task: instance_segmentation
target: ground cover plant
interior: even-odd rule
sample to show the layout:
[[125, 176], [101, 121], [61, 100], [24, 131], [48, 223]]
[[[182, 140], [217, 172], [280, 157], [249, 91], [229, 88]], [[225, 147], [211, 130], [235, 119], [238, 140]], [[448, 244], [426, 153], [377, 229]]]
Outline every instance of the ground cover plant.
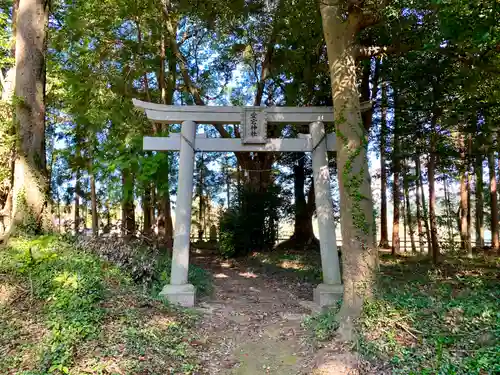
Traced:
[[0, 373], [32, 374], [137, 373], [159, 374], [170, 373], [191, 373], [198, 367], [190, 341], [195, 339], [193, 328], [197, 318], [193, 312], [177, 309], [143, 292], [126, 271], [92, 253], [80, 250], [74, 243], [55, 236], [13, 239], [8, 246], [0, 251], [0, 358]]
[[[500, 283], [498, 269], [498, 258], [479, 256], [473, 259], [449, 258], [437, 266], [433, 266], [428, 259], [408, 256], [394, 257], [385, 254], [381, 260], [381, 267], [374, 299], [365, 304], [362, 316], [357, 325], [359, 339], [356, 344], [356, 349], [366, 360], [383, 364], [388, 374], [412, 374], [416, 375], [439, 374], [445, 375], [470, 374], [497, 374], [500, 370]], [[306, 319], [305, 324], [311, 331], [316, 340], [322, 341], [335, 339], [337, 325], [335, 308]]]

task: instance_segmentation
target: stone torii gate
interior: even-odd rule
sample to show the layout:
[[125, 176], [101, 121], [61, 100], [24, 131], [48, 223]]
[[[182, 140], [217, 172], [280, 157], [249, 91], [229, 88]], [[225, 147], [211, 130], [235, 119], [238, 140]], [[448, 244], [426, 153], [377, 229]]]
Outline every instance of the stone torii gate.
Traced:
[[[341, 297], [343, 292], [336, 241], [333, 209], [331, 195], [327, 151], [335, 151], [335, 134], [325, 134], [324, 123], [333, 123], [333, 107], [243, 107], [221, 106], [171, 106], [133, 100], [134, 105], [145, 112], [149, 120], [154, 122], [172, 124], [181, 124], [181, 133], [175, 133], [167, 137], [144, 137], [143, 144], [144, 150], [157, 151], [180, 151], [178, 183], [171, 276], [170, 283], [164, 287], [160, 294], [173, 303], [188, 307], [194, 306], [195, 300], [195, 287], [188, 283], [188, 273], [190, 250], [190, 239], [194, 162], [195, 151], [220, 152], [312, 152], [312, 161], [316, 209], [318, 220], [323, 282], [314, 291], [314, 301], [321, 306], [329, 306]], [[299, 138], [285, 139], [267, 139], [267, 125], [276, 123], [297, 124], [309, 124], [310, 134], [301, 134]], [[241, 138], [207, 138], [205, 134], [196, 136], [197, 123], [208, 124], [240, 124]]]

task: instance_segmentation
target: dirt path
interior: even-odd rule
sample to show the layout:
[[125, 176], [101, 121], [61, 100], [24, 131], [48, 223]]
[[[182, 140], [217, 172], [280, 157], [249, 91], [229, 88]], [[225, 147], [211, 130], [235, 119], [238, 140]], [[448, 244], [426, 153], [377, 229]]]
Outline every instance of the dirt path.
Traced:
[[212, 272], [215, 282], [215, 292], [213, 297], [199, 302], [198, 309], [204, 313], [199, 334], [207, 340], [202, 355], [203, 371], [207, 374], [223, 374], [246, 375], [269, 374], [283, 375], [304, 374], [356, 374], [349, 363], [344, 371], [342, 367], [334, 366], [333, 372], [324, 370], [325, 364], [325, 356], [322, 351], [318, 351], [313, 348], [307, 333], [301, 326], [303, 319], [310, 314], [314, 305], [308, 301], [306, 296], [312, 296], [312, 285], [287, 278], [280, 274], [268, 275], [254, 270], [243, 264], [223, 262], [212, 257], [196, 256], [193, 262]]

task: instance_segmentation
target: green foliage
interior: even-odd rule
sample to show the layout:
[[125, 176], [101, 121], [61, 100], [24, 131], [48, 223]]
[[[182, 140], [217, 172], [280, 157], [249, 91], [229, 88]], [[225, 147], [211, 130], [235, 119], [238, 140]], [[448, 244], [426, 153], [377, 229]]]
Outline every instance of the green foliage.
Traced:
[[[167, 305], [148, 297], [137, 290], [129, 277], [118, 268], [103, 261], [96, 255], [81, 250], [74, 242], [51, 236], [15, 238], [7, 248], [0, 252], [0, 289], [2, 293], [0, 303], [0, 351], [3, 356], [0, 362], [0, 373], [12, 373], [40, 375], [55, 374], [76, 374], [85, 373], [80, 364], [85, 363], [85, 372], [100, 373], [177, 373], [189, 374], [198, 370], [190, 341], [201, 340], [193, 332], [198, 316], [192, 312]], [[193, 276], [201, 280], [205, 275], [194, 270]]]
[[243, 188], [240, 194], [240, 203], [229, 209], [222, 214], [219, 225], [219, 247], [220, 253], [224, 256], [229, 257], [245, 255], [253, 251], [260, 251], [272, 249], [277, 238], [278, 216], [278, 209], [280, 202], [280, 198], [278, 194], [278, 188], [270, 185], [266, 191], [256, 191], [250, 188]]
[[[130, 240], [122, 238], [110, 237], [112, 238], [80, 238], [77, 243], [78, 248], [82, 251], [90, 252], [115, 265], [130, 275], [133, 281], [142, 287], [154, 296], [158, 295], [164, 285], [168, 284], [170, 279], [171, 263], [171, 259], [170, 255], [163, 252], [156, 246], [139, 239], [135, 240]], [[193, 284], [200, 295], [208, 295], [212, 293], [213, 287], [213, 281], [211, 275], [206, 271], [194, 265], [190, 265], [188, 276], [189, 282]]]
[[26, 198], [26, 193], [24, 189], [18, 193], [17, 198], [16, 206], [17, 210], [23, 214], [19, 215], [23, 220], [17, 224], [16, 229], [17, 234], [24, 236], [34, 236], [42, 233], [42, 227], [41, 223], [37, 218], [35, 214], [31, 208], [28, 204]]
[[33, 239], [17, 239], [11, 243], [9, 248], [2, 253], [2, 272], [9, 272], [23, 278], [28, 286], [34, 298], [44, 302], [46, 324], [50, 332], [42, 352], [41, 365], [44, 371], [68, 373], [67, 368], [72, 362], [76, 346], [83, 340], [95, 337], [98, 333], [99, 324], [103, 316], [102, 309], [98, 306], [103, 296], [103, 289], [102, 280], [105, 274], [102, 265], [96, 257], [90, 255], [80, 254], [76, 255], [75, 251], [68, 243], [61, 241], [55, 237], [46, 236]]
[[330, 308], [326, 309], [320, 313], [306, 318], [303, 322], [303, 326], [310, 330], [315, 340], [326, 341], [332, 339], [335, 334], [335, 332], [339, 326], [337, 314], [343, 301], [339, 300], [336, 305]]
[[500, 289], [495, 274], [495, 265], [478, 259], [467, 263], [457, 260], [453, 260], [436, 269], [423, 260], [393, 260], [384, 264], [378, 285], [376, 298], [366, 304], [361, 322], [360, 332], [362, 336], [361, 349], [366, 356], [387, 361], [392, 368], [394, 374], [438, 374], [449, 375], [490, 374], [497, 373], [500, 368], [500, 314], [498, 302], [500, 297]]
[[[188, 281], [196, 287], [197, 296], [207, 296], [213, 294], [213, 279], [210, 273], [196, 265], [190, 264], [188, 272]], [[155, 267], [152, 289], [153, 296], [157, 296], [163, 287], [170, 282], [171, 262], [171, 257], [166, 255], [161, 257]]]

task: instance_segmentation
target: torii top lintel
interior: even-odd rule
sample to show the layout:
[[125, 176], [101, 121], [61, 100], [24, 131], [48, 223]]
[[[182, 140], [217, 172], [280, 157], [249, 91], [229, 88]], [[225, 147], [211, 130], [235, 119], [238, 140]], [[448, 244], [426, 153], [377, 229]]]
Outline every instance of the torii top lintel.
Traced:
[[133, 104], [138, 108], [142, 109], [150, 120], [161, 123], [176, 124], [186, 121], [192, 121], [203, 124], [239, 124], [242, 120], [242, 111], [253, 108], [266, 114], [267, 123], [283, 123], [308, 124], [316, 121], [320, 121], [324, 123], [334, 123], [333, 107], [249, 107], [227, 106], [181, 106], [157, 104], [133, 99]]

